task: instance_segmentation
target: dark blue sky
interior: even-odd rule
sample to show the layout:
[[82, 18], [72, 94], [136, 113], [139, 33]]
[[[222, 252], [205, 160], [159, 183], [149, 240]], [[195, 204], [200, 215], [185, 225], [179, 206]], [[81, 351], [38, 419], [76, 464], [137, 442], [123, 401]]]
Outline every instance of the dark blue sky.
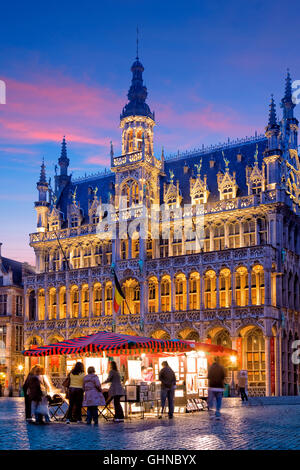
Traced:
[[148, 104], [156, 111], [155, 150], [158, 155], [163, 144], [166, 154], [214, 143], [263, 131], [267, 119], [270, 94], [274, 93], [277, 104], [283, 96], [285, 71], [289, 67], [293, 79], [300, 79], [300, 61], [298, 53], [300, 6], [297, 1], [166, 1], [117, 1], [53, 2], [2, 2], [1, 9], [0, 49], [0, 78], [7, 83], [7, 105], [0, 105], [0, 237], [5, 255], [24, 260], [32, 260], [31, 250], [28, 246], [28, 233], [35, 230], [35, 215], [32, 202], [37, 198], [36, 186], [41, 158], [45, 157], [48, 175], [52, 175], [55, 162], [59, 155], [61, 137], [66, 134], [71, 165], [75, 176], [97, 171], [108, 165], [109, 143], [112, 139], [118, 153], [120, 149], [119, 113], [125, 103], [131, 77], [130, 68], [136, 53], [136, 24], [140, 31], [140, 58], [145, 68], [144, 77], [148, 90]]

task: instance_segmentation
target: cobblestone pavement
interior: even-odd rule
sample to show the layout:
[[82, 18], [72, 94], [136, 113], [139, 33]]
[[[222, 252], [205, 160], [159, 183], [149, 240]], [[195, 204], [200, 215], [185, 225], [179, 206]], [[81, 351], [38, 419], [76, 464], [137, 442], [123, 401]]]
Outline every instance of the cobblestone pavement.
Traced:
[[115, 450], [119, 449], [166, 450], [239, 449], [300, 449], [300, 435], [299, 431], [300, 413], [300, 405], [291, 405], [243, 406], [232, 408], [224, 408], [220, 422], [210, 417], [208, 412], [200, 412], [190, 415], [177, 416], [173, 420], [152, 418], [145, 420], [136, 419], [122, 423], [116, 423], [100, 420], [98, 427], [79, 424], [52, 423], [48, 425], [40, 426], [26, 423], [24, 419], [24, 410], [23, 399], [15, 398], [0, 398], [0, 450], [38, 450], [42, 449], [67, 450]]

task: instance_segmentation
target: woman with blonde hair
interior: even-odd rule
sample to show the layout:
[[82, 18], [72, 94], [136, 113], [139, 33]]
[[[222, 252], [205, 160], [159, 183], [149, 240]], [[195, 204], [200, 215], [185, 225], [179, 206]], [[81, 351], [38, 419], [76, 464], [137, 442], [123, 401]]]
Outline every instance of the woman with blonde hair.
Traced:
[[71, 421], [79, 423], [82, 422], [82, 416], [81, 411], [83, 399], [83, 383], [85, 374], [84, 373], [84, 367], [81, 362], [77, 362], [72, 370], [69, 375], [69, 383], [68, 387], [69, 397], [69, 408], [67, 414], [66, 421], [68, 425]]

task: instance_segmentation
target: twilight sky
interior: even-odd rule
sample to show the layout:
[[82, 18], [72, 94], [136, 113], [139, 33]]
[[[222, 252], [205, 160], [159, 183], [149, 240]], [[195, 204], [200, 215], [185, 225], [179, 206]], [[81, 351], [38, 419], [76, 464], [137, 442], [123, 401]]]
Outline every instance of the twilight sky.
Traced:
[[274, 93], [277, 106], [283, 95], [286, 70], [289, 66], [292, 79], [300, 79], [299, 35], [300, 3], [296, 0], [288, 2], [272, 0], [222, 0], [180, 1], [176, 0], [130, 1], [115, 0], [57, 1], [46, 2], [16, 0], [1, 3], [0, 42], [0, 80], [5, 80], [7, 89], [6, 105], [0, 105], [0, 240], [3, 244], [2, 252], [5, 256], [33, 263], [33, 251], [28, 245], [28, 234], [35, 231], [36, 221], [33, 203], [37, 198], [36, 184], [43, 155], [47, 168], [47, 176], [53, 176], [55, 164], [59, 155], [62, 136], [66, 135], [71, 170], [75, 177], [101, 170], [109, 165], [109, 141], [113, 141], [116, 153], [120, 152], [119, 114], [126, 101], [131, 78], [130, 68], [136, 54], [136, 25], [139, 24], [140, 36], [139, 57], [145, 68], [144, 78], [148, 91], [148, 103], [156, 115], [155, 150], [159, 156], [163, 144], [166, 154], [225, 141], [229, 138], [243, 137], [263, 132], [266, 124], [270, 94]]

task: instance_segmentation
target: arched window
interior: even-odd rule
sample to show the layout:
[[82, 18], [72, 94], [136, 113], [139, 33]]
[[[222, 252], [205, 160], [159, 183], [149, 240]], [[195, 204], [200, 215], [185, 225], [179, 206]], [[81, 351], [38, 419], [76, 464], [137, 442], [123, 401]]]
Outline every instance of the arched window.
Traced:
[[214, 251], [223, 250], [225, 246], [225, 238], [224, 227], [223, 225], [219, 225], [215, 227], [214, 234]]
[[94, 301], [93, 310], [94, 316], [100, 316], [102, 312], [102, 287], [100, 284], [96, 284], [94, 287], [93, 293], [94, 295]]
[[91, 265], [91, 245], [87, 245], [84, 249], [84, 267], [90, 267]]
[[131, 128], [128, 132], [128, 143], [127, 148], [128, 146], [128, 152], [132, 152], [133, 150], [133, 131]]
[[95, 246], [95, 261], [96, 267], [98, 264], [98, 266], [102, 264], [102, 260], [103, 250], [102, 245], [101, 243], [97, 243]]
[[265, 386], [265, 341], [262, 333], [260, 329], [254, 327], [250, 332], [245, 339], [247, 368], [248, 372], [248, 380], [249, 386]]
[[151, 238], [152, 237], [148, 237], [146, 244], [146, 251], [147, 259], [152, 259], [153, 255], [153, 242]]
[[260, 244], [264, 244], [267, 243], [267, 223], [265, 218], [260, 218], [257, 220], [259, 235], [259, 242]]
[[112, 315], [112, 287], [111, 283], [110, 283], [106, 285], [105, 290], [105, 314], [108, 315]]
[[77, 318], [79, 313], [79, 290], [77, 286], [73, 286], [75, 287], [71, 288], [71, 310], [72, 318]]
[[244, 222], [243, 223], [243, 232], [244, 246], [251, 246], [255, 245], [255, 221], [253, 220], [248, 220]]
[[197, 272], [190, 275], [189, 284], [189, 308], [190, 310], [199, 309], [200, 307], [200, 277]]
[[171, 307], [170, 290], [170, 280], [168, 279], [163, 279], [161, 282], [161, 308], [162, 312], [167, 312], [171, 311]]
[[205, 274], [204, 281], [204, 307], [209, 309], [210, 308], [216, 308], [216, 274], [214, 271], [210, 270]]
[[176, 311], [183, 311], [185, 308], [185, 303], [186, 298], [185, 289], [185, 278], [182, 276], [177, 276], [175, 280], [175, 307]]
[[232, 347], [232, 341], [229, 333], [227, 330], [224, 329], [219, 332], [219, 334], [218, 332], [214, 338], [213, 343], [214, 344], [231, 349]]
[[228, 228], [229, 234], [229, 248], [236, 248], [240, 247], [240, 228], [239, 223], [238, 223], [232, 222], [234, 223], [230, 223]]
[[152, 313], [156, 311], [157, 299], [157, 282], [156, 282], [153, 280], [149, 280], [148, 291], [148, 309], [150, 313]]

